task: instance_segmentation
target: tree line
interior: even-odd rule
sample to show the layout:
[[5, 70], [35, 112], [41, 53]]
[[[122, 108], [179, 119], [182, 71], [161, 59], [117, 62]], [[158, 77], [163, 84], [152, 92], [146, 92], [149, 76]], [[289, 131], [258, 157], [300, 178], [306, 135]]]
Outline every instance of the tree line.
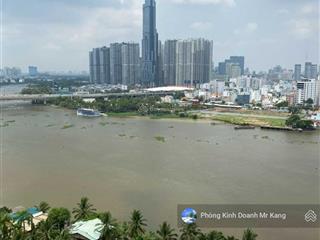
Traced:
[[[123, 222], [118, 221], [112, 216], [110, 212], [98, 212], [90, 202], [88, 198], [83, 197], [71, 212], [66, 208], [51, 208], [48, 203], [42, 202], [36, 207], [38, 210], [48, 214], [47, 220], [43, 221], [36, 225], [34, 224], [32, 215], [25, 211], [18, 212], [16, 217], [17, 219], [14, 223], [10, 215], [11, 210], [5, 207], [0, 209], [0, 239], [5, 240], [71, 240], [70, 227], [73, 223], [80, 221], [85, 221], [98, 218], [101, 222], [101, 226], [97, 226], [101, 234], [100, 240], [241, 240], [231, 236], [226, 236], [221, 232], [215, 231], [203, 232], [195, 223], [191, 224], [185, 224], [178, 232], [166, 222], [163, 222], [156, 231], [148, 231], [147, 221], [139, 210], [132, 211], [129, 221]], [[248, 228], [243, 234], [242, 240], [256, 240], [258, 235]], [[26, 224], [31, 225], [31, 230], [26, 232]]]

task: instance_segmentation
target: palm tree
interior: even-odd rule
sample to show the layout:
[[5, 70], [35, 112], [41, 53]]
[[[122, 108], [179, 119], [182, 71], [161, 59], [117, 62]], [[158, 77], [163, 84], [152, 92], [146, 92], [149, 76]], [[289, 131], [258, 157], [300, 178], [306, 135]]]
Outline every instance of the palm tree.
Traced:
[[91, 215], [95, 213], [96, 209], [92, 207], [94, 206], [93, 205], [89, 203], [89, 199], [86, 197], [82, 197], [79, 204], [78, 202], [77, 205], [78, 207], [73, 209], [72, 213], [75, 214], [75, 221], [83, 220], [88, 219]]
[[197, 227], [195, 223], [191, 223], [193, 224], [184, 224], [184, 226], [181, 230], [181, 234], [182, 233], [180, 237], [181, 240], [194, 240], [201, 236], [201, 232], [199, 228]]
[[37, 239], [42, 240], [51, 240], [51, 234], [53, 231], [53, 226], [48, 222], [50, 221], [42, 221], [38, 224], [36, 233]]
[[47, 213], [50, 209], [50, 205], [46, 202], [42, 201], [38, 206], [35, 206], [36, 208], [44, 213]]
[[251, 230], [252, 229], [248, 229], [246, 230], [245, 230], [243, 235], [242, 240], [256, 240], [258, 236], [258, 235]]
[[229, 236], [225, 239], [228, 240], [239, 240], [233, 236]]
[[13, 226], [10, 218], [8, 214], [0, 214], [0, 239], [10, 239], [11, 233]]
[[138, 210], [134, 210], [131, 215], [130, 221], [129, 224], [129, 235], [131, 238], [135, 238], [139, 236], [139, 235], [143, 235], [145, 232], [145, 231], [144, 227], [147, 226], [146, 221], [143, 217], [140, 211]]
[[51, 239], [53, 240], [71, 240], [71, 237], [68, 230], [65, 229], [61, 231], [58, 231], [56, 235]]
[[101, 213], [99, 217], [102, 222], [101, 237], [102, 240], [109, 240], [116, 239], [118, 235], [117, 227], [116, 226], [117, 224], [115, 218], [114, 220], [110, 212], [105, 212], [107, 213]]
[[164, 222], [162, 223], [164, 224], [160, 225], [160, 229], [156, 231], [159, 236], [160, 240], [176, 240], [178, 236], [175, 232], [175, 230], [171, 228], [170, 224], [166, 223], [168, 222]]
[[129, 235], [129, 231], [130, 227], [128, 223], [127, 222], [123, 222], [123, 223], [117, 226], [117, 230], [119, 234], [119, 239], [124, 240], [128, 240], [130, 239]]
[[223, 234], [224, 233], [213, 231], [209, 233], [206, 238], [208, 239], [206, 240], [226, 240], [226, 239]]

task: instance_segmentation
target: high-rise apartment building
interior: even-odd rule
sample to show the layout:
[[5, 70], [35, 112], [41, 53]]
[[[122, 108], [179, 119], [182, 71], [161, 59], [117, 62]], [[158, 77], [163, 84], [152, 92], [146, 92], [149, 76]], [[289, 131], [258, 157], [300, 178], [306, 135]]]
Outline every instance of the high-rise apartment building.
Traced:
[[114, 43], [110, 44], [110, 76], [111, 84], [115, 85], [116, 84], [122, 84], [122, 43]]
[[169, 86], [177, 85], [176, 84], [176, 69], [177, 49], [177, 40], [166, 40], [164, 46], [164, 85]]
[[110, 47], [94, 48], [90, 53], [90, 78], [92, 83], [99, 84], [110, 84], [117, 85], [115, 84], [133, 85], [139, 82], [141, 73], [140, 68], [140, 49], [138, 43], [111, 43]]
[[145, 2], [143, 5], [143, 28], [142, 51], [142, 84], [149, 86], [154, 86], [158, 83], [157, 75], [157, 71], [158, 49], [158, 35], [156, 27], [156, 4], [155, 0], [145, 0]]
[[101, 47], [103, 48], [95, 48], [89, 53], [90, 79], [92, 83], [101, 84], [109, 84], [110, 82], [110, 49], [106, 47]]
[[203, 83], [209, 82], [211, 77], [212, 63], [213, 49], [213, 45], [212, 41], [207, 40], [203, 39], [192, 39], [188, 40], [181, 40], [177, 41], [176, 52], [176, 85], [185, 85], [194, 86]]
[[301, 80], [301, 76], [302, 70], [301, 72], [302, 67], [301, 64], [296, 64], [294, 70], [294, 79], [295, 81], [299, 81]]
[[298, 82], [297, 82], [296, 101], [297, 104], [302, 104], [309, 99], [312, 99], [315, 104], [317, 104], [319, 100], [319, 95], [320, 91], [319, 87], [320, 87], [319, 83], [320, 81], [317, 79], [305, 79]]
[[123, 42], [121, 51], [122, 53], [122, 80], [122, 84], [128, 86], [136, 84], [140, 82], [140, 73], [141, 75], [140, 66], [140, 48], [138, 43], [124, 43]]
[[311, 79], [312, 77], [312, 63], [310, 62], [306, 62], [305, 65], [304, 77], [308, 79]]
[[38, 68], [35, 66], [30, 66], [28, 67], [29, 75], [30, 76], [37, 76], [38, 74]]
[[243, 75], [245, 70], [245, 60], [244, 56], [231, 56], [230, 59], [231, 62], [235, 64], [238, 64], [240, 66], [241, 70], [241, 75]]

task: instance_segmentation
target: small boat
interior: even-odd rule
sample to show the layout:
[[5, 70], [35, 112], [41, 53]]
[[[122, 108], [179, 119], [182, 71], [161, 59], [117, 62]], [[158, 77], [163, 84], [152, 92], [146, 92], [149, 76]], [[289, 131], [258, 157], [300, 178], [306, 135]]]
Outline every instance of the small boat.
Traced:
[[233, 128], [236, 130], [246, 130], [255, 129], [255, 126], [245, 125], [241, 126], [237, 126]]
[[92, 109], [83, 108], [79, 108], [77, 111], [77, 116], [88, 117], [99, 117], [103, 116], [102, 113], [99, 112], [99, 111]]

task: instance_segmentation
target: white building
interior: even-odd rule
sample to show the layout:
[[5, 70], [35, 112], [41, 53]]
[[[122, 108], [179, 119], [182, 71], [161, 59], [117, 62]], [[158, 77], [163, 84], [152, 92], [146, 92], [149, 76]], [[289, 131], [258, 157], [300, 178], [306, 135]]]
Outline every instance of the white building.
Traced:
[[297, 82], [296, 99], [296, 104], [302, 104], [309, 99], [312, 99], [315, 104], [318, 105], [319, 105], [319, 92], [320, 82], [319, 80], [311, 79], [305, 79]]

